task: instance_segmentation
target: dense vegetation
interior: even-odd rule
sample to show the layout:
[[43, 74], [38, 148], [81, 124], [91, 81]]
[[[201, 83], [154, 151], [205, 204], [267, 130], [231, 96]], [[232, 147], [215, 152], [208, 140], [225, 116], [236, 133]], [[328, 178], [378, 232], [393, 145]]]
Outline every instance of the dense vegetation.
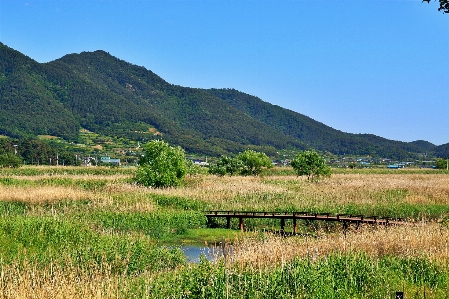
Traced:
[[[351, 169], [340, 170], [324, 181], [313, 183], [293, 175], [293, 168], [274, 168], [260, 176], [222, 176], [202, 175], [185, 177], [183, 186], [176, 188], [156, 189], [139, 187], [132, 183], [136, 168], [25, 166], [18, 168], [0, 169], [0, 298], [210, 298], [390, 298], [398, 291], [404, 291], [407, 298], [445, 298], [449, 291], [448, 242], [448, 176], [446, 171], [413, 169], [405, 170], [387, 170]], [[246, 233], [237, 231], [238, 222], [232, 221], [230, 230], [221, 228], [208, 229], [208, 223], [201, 211], [210, 210], [308, 211], [400, 217], [417, 221], [413, 225], [401, 227], [360, 227], [357, 231], [353, 226], [343, 235], [341, 225], [302, 222], [299, 226], [300, 235], [287, 238], [273, 234], [280, 227], [278, 222], [260, 219], [245, 220]], [[205, 241], [228, 253], [224, 256], [217, 255], [215, 261], [201, 260], [199, 264], [188, 263], [179, 244]], [[224, 223], [216, 221], [213, 226], [224, 227]], [[291, 223], [286, 222], [286, 230], [291, 229]], [[225, 250], [232, 245], [232, 254]]]
[[[17, 161], [12, 165], [4, 164], [0, 167], [5, 167], [12, 166], [16, 167], [23, 164], [27, 165], [79, 165], [80, 161], [76, 159], [76, 153], [82, 154], [84, 152], [66, 144], [55, 141], [48, 140], [26, 139], [20, 139], [0, 138], [0, 156], [4, 156], [4, 159], [12, 162]], [[12, 158], [13, 155], [16, 158]]]
[[305, 151], [300, 153], [291, 161], [291, 165], [298, 176], [307, 176], [307, 179], [312, 182], [317, 181], [322, 177], [329, 177], [331, 174], [331, 170], [329, 166], [325, 162], [324, 158], [315, 151]]
[[198, 153], [214, 156], [239, 153], [249, 148], [274, 156], [281, 150], [289, 149], [302, 150], [308, 148], [340, 154], [382, 156], [396, 159], [415, 158], [424, 152], [442, 157], [449, 155], [447, 145], [437, 147], [427, 142], [398, 142], [367, 134], [349, 134], [334, 129], [298, 113], [264, 102], [257, 98], [232, 89], [215, 89], [207, 90], [183, 87], [170, 84], [149, 70], [118, 59], [103, 51], [87, 52], [67, 55], [54, 61], [42, 64], [0, 43], [0, 134], [21, 139], [34, 138], [38, 135], [51, 135], [75, 142], [80, 142], [80, 128], [112, 138], [121, 138], [142, 142], [162, 138], [172, 144], [179, 145], [189, 153]]
[[268, 156], [264, 153], [258, 152], [251, 150], [247, 150], [240, 153], [235, 157], [222, 156], [218, 162], [210, 167], [208, 173], [218, 175], [220, 176], [227, 175], [252, 175], [256, 176], [261, 174], [263, 170], [268, 169], [272, 167], [272, 163]]
[[177, 186], [181, 184], [187, 172], [188, 168], [184, 150], [179, 147], [174, 147], [163, 141], [151, 141], [144, 145], [144, 151], [140, 159], [136, 175], [136, 181], [144, 186], [159, 187], [168, 187]]
[[370, 134], [351, 134], [345, 133], [327, 126], [308, 117], [299, 113], [262, 101], [258, 98], [241, 92], [234, 89], [210, 89], [209, 92], [218, 97], [235, 108], [285, 134], [299, 139], [314, 149], [331, 152], [335, 154], [353, 154], [357, 155], [364, 154], [375, 156], [388, 157], [394, 159], [402, 160], [412, 157], [416, 157], [424, 152], [439, 151], [441, 147], [434, 147], [436, 146], [426, 141], [404, 142], [394, 141]]

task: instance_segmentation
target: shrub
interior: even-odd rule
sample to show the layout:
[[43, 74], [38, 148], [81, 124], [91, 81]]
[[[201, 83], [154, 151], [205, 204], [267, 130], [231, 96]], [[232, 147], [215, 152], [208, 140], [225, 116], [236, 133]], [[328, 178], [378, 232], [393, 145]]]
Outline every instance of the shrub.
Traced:
[[239, 174], [243, 169], [244, 165], [242, 161], [236, 158], [226, 157], [228, 156], [222, 156], [220, 160], [218, 161], [216, 165], [212, 166], [209, 171], [212, 174], [223, 176], [227, 174], [231, 175]]
[[187, 162], [185, 158], [185, 153], [182, 148], [169, 146], [169, 144], [163, 141], [149, 141], [144, 147], [144, 153], [139, 162], [136, 177], [136, 181], [144, 186], [161, 187], [167, 187], [180, 185], [187, 172]]
[[19, 156], [12, 154], [1, 154], [0, 157], [0, 167], [5, 167], [18, 168], [22, 163], [21, 159]]
[[237, 158], [242, 161], [244, 167], [241, 172], [241, 174], [246, 175], [259, 175], [262, 171], [263, 168], [271, 168], [272, 166], [271, 161], [265, 153], [253, 151], [254, 150], [246, 150], [238, 155]]

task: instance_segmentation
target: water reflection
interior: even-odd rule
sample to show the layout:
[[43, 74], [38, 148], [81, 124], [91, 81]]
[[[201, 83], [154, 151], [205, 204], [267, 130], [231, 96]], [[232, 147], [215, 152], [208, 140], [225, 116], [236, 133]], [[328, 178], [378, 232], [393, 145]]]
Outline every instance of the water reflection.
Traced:
[[187, 261], [191, 263], [200, 263], [200, 256], [203, 255], [207, 260], [212, 261], [216, 261], [221, 257], [229, 255], [227, 254], [232, 254], [232, 248], [229, 244], [224, 248], [221, 246], [215, 246], [207, 247], [203, 246], [187, 245], [183, 245], [181, 248], [187, 258]]

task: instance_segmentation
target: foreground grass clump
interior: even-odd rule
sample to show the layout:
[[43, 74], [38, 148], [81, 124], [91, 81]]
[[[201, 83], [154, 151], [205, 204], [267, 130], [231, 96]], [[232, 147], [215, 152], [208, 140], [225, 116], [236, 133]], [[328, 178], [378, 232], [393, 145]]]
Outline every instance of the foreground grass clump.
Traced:
[[[406, 298], [445, 298], [449, 290], [449, 273], [448, 254], [449, 232], [436, 224], [415, 226], [411, 228], [398, 227], [373, 229], [368, 226], [346, 234], [326, 234], [316, 237], [283, 238], [275, 235], [259, 233], [242, 237], [232, 245], [233, 254], [220, 258], [215, 264], [203, 259], [199, 265], [188, 265], [175, 273], [165, 274], [146, 282], [149, 287], [149, 297], [174, 298], [190, 297], [195, 298], [389, 298], [397, 291], [405, 291]], [[166, 289], [161, 281], [169, 281], [173, 287]]]
[[107, 235], [101, 235], [80, 224], [75, 224], [62, 220], [43, 218], [25, 218], [18, 216], [0, 220], [0, 240], [2, 245], [0, 252], [3, 264], [13, 264], [19, 261], [26, 261], [31, 262], [37, 267], [46, 267], [52, 264], [57, 264], [63, 267], [73, 264], [86, 270], [93, 265], [97, 267], [107, 264], [112, 273], [123, 274], [141, 273], [148, 270], [158, 270], [174, 268], [186, 261], [179, 249], [156, 246], [147, 239], [137, 236]]
[[[313, 262], [302, 259], [295, 259], [282, 265], [270, 268], [230, 267], [222, 263], [214, 265], [204, 260], [198, 265], [193, 265], [184, 268], [176, 275], [164, 275], [155, 280], [146, 281], [148, 293], [143, 295], [156, 298], [326, 298], [390, 298], [395, 292], [404, 290], [407, 297], [412, 298], [422, 298], [425, 291], [427, 298], [444, 298], [449, 288], [447, 287], [448, 273], [447, 269], [437, 267], [424, 259], [372, 259], [362, 254], [335, 254]], [[163, 288], [167, 280], [172, 287]], [[419, 277], [415, 274], [416, 270], [420, 270]]]

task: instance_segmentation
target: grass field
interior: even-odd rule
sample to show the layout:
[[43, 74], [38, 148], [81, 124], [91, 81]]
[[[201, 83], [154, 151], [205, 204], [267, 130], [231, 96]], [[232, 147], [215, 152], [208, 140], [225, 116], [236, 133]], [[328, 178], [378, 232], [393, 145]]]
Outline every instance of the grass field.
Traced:
[[[405, 298], [449, 298], [449, 173], [432, 170], [336, 170], [330, 179], [313, 184], [295, 176], [287, 169], [276, 169], [260, 177], [221, 177], [202, 175], [187, 177], [183, 186], [177, 188], [161, 189], [144, 188], [133, 184], [133, 168], [24, 167], [17, 169], [0, 169], [0, 298], [339, 298], [392, 298], [395, 291], [405, 291]], [[203, 210], [304, 211], [372, 215], [407, 219], [412, 225], [401, 227], [353, 227], [344, 235], [339, 224], [301, 223], [298, 237], [282, 237], [271, 232], [279, 229], [278, 222], [270, 220], [246, 220], [246, 233], [239, 233], [237, 221], [231, 223], [233, 229], [227, 230], [219, 220], [214, 223], [220, 229], [208, 229]], [[232, 249], [232, 253], [211, 262], [204, 259], [198, 264], [188, 264], [179, 246], [184, 243], [204, 243]]]

